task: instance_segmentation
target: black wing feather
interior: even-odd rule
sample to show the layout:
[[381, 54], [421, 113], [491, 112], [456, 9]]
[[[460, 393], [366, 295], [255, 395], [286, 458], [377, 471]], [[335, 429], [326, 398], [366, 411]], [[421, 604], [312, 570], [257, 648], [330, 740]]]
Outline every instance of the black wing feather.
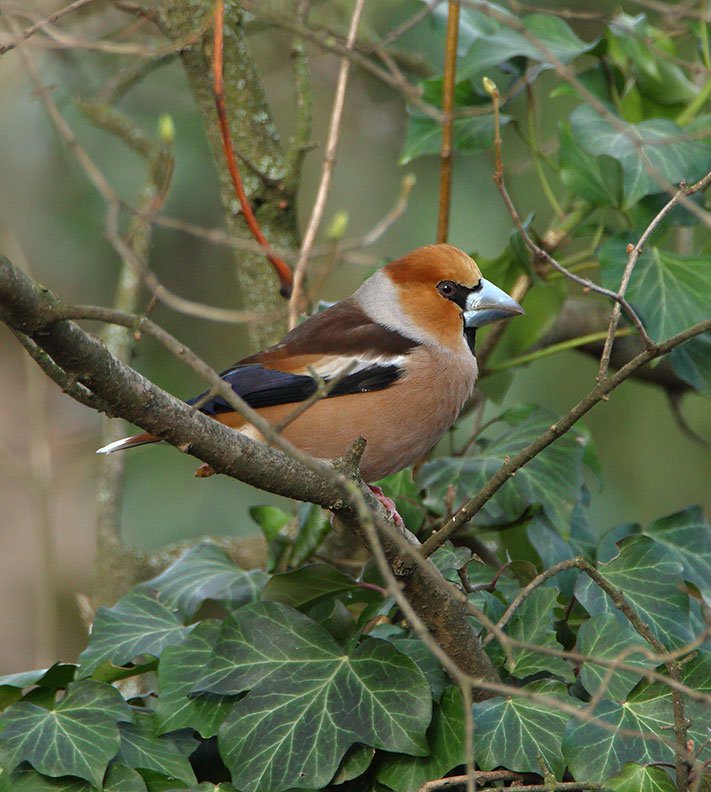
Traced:
[[[234, 366], [221, 374], [221, 378], [230, 384], [235, 393], [245, 400], [247, 404], [253, 408], [257, 408], [304, 401], [314, 394], [317, 389], [317, 381], [309, 375], [299, 375], [268, 368], [261, 365], [252, 363]], [[385, 389], [395, 383], [402, 375], [403, 369], [396, 365], [381, 365], [375, 363], [345, 376], [337, 382], [325, 398], [331, 398], [344, 395]], [[207, 400], [198, 407], [202, 412], [213, 415], [234, 410], [220, 395]], [[206, 391], [186, 402], [195, 405], [204, 399], [210, 391]], [[324, 382], [329, 382], [329, 378], [324, 378]]]

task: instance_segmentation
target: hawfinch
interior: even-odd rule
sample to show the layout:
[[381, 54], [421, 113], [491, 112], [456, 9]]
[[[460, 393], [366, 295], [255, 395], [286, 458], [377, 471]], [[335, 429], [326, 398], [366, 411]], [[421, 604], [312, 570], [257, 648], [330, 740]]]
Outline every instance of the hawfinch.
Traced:
[[[364, 481], [372, 482], [409, 466], [430, 450], [450, 427], [473, 392], [478, 372], [474, 349], [477, 328], [524, 312], [517, 302], [483, 276], [471, 257], [449, 244], [421, 247], [377, 270], [353, 295], [314, 315], [289, 332], [282, 341], [233, 365], [220, 376], [250, 405], [272, 424], [287, 422], [281, 434], [298, 448], [317, 458], [333, 459], [343, 456], [360, 435], [367, 441], [360, 468]], [[207, 400], [206, 393], [188, 401], [209, 416], [259, 441], [264, 438], [219, 396]], [[96, 453], [107, 453], [160, 440], [152, 434], [142, 434], [111, 443]], [[288, 423], [290, 414], [318, 389], [320, 379], [328, 393]], [[204, 464], [196, 475], [209, 475], [214, 471]]]

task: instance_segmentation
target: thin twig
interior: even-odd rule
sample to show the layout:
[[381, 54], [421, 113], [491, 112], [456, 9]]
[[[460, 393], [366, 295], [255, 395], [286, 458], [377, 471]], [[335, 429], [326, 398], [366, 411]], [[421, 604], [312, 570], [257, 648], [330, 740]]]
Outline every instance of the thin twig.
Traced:
[[14, 40], [8, 42], [0, 46], [0, 56], [14, 48], [21, 42], [23, 42], [46, 26], [53, 23], [59, 19], [89, 4], [94, 0], [76, 0], [67, 6], [53, 13], [21, 32], [16, 34]]
[[654, 344], [632, 306], [620, 295], [595, 283], [591, 280], [579, 277], [565, 268], [546, 250], [535, 243], [526, 229], [514, 204], [509, 194], [505, 183], [503, 162], [501, 154], [501, 144], [499, 114], [499, 91], [495, 84], [485, 77], [484, 85], [492, 100], [495, 122], [495, 136], [494, 140], [495, 158], [495, 168], [493, 179], [515, 224], [525, 244], [534, 256], [536, 262], [543, 262], [583, 287], [586, 292], [592, 291], [603, 295], [620, 304], [637, 330], [643, 342], [647, 348], [652, 348]]
[[[637, 261], [650, 237], [661, 222], [680, 200], [682, 196], [689, 196], [704, 190], [711, 182], [711, 171], [694, 184], [688, 185], [682, 181], [673, 197], [664, 206], [648, 225], [636, 244], [628, 246], [628, 258], [618, 291], [619, 297], [624, 297]], [[610, 316], [606, 340], [600, 360], [598, 380], [604, 379], [607, 375], [615, 337], [621, 313], [621, 303], [616, 302]]]
[[[300, 254], [293, 276], [293, 291], [289, 305], [289, 326], [294, 327], [297, 323], [299, 314], [303, 307], [305, 274], [308, 261], [323, 215], [332, 177], [345, 103], [345, 96], [351, 62], [347, 57], [342, 57], [340, 65], [319, 186], [309, 222], [305, 232]], [[356, 0], [345, 48], [350, 51], [354, 46], [365, 0]]]
[[223, 78], [223, 39], [224, 17], [224, 0], [216, 0], [214, 27], [213, 58], [214, 86], [215, 103], [224, 153], [231, 179], [242, 210], [243, 216], [250, 231], [261, 246], [267, 258], [274, 268], [280, 282], [280, 294], [285, 297], [290, 297], [292, 289], [292, 273], [287, 264], [275, 254], [260, 227], [247, 198], [237, 164], [226, 112]]
[[453, 153], [453, 136], [457, 56], [460, 8], [459, 0], [449, 0], [445, 52], [445, 60], [443, 84], [443, 107], [442, 140], [440, 152], [440, 179], [437, 236], [437, 243], [448, 242], [452, 181]]

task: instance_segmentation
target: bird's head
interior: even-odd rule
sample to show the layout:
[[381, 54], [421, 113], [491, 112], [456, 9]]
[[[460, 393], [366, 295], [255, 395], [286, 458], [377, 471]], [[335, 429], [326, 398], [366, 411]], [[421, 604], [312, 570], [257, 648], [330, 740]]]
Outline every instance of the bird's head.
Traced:
[[403, 321], [415, 331], [454, 349], [461, 344], [463, 329], [467, 336], [473, 336], [476, 329], [492, 322], [525, 313], [520, 305], [505, 292], [483, 277], [478, 267], [471, 257], [456, 247], [446, 244], [438, 244], [419, 248], [385, 266], [382, 271], [394, 287]]

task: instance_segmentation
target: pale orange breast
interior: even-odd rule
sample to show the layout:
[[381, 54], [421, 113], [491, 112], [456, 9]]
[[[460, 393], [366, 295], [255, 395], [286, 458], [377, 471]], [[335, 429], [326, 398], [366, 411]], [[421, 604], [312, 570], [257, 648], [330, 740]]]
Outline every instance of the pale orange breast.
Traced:
[[[283, 436], [297, 447], [318, 458], [333, 459], [344, 455], [358, 436], [365, 437], [367, 444], [361, 463], [361, 474], [366, 481], [375, 481], [412, 464], [432, 447], [454, 422], [474, 386], [476, 378], [476, 363], [471, 356], [443, 354], [421, 346], [409, 356], [407, 372], [396, 384], [385, 390], [335, 397], [317, 402], [284, 429]], [[283, 421], [298, 405], [288, 404], [262, 408], [258, 412], [272, 424]], [[219, 420], [240, 430], [244, 425], [242, 418], [232, 413], [216, 416]]]

